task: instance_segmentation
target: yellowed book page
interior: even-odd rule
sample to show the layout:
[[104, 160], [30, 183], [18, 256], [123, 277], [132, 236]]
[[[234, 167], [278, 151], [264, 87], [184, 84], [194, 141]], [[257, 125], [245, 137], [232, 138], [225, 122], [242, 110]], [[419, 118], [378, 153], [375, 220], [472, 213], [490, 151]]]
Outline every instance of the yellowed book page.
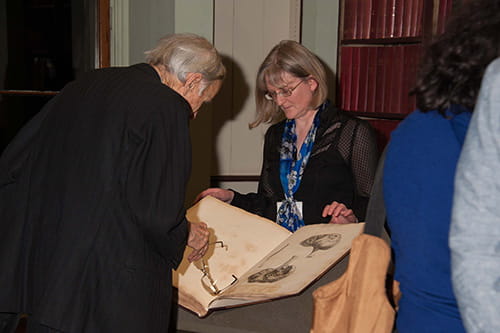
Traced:
[[[204, 259], [214, 283], [219, 290], [231, 285], [234, 280], [233, 275], [239, 279], [244, 273], [256, 264], [292, 233], [271, 221], [225, 203], [212, 197], [206, 197], [189, 209], [186, 215], [190, 222], [204, 222], [208, 225], [211, 232], [210, 241], [211, 245]], [[206, 286], [209, 279], [204, 278], [205, 286], [202, 282], [202, 260], [192, 263], [186, 259], [192, 249], [187, 248], [180, 266], [173, 274], [173, 283], [179, 290], [179, 304], [195, 312], [202, 317], [208, 310], [210, 304], [216, 297]], [[218, 242], [222, 241], [224, 246]]]
[[[241, 277], [238, 284], [224, 292], [221, 298], [264, 300], [297, 294], [347, 254], [351, 247], [352, 240], [364, 230], [364, 222], [355, 224], [321, 224], [309, 225], [301, 228], [284, 241], [262, 260]], [[221, 299], [215, 304], [224, 304]]]

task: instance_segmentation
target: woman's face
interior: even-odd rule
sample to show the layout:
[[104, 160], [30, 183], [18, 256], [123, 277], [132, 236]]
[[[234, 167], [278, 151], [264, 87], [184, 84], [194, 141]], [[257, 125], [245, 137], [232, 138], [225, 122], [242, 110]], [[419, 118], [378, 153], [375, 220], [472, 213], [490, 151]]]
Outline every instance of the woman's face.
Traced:
[[[314, 93], [318, 86], [317, 81], [310, 77], [304, 79], [296, 77], [287, 72], [283, 72], [281, 76], [283, 80], [283, 85], [279, 86], [273, 86], [266, 78], [266, 87], [268, 95], [272, 96], [274, 103], [280, 107], [287, 119], [299, 119], [305, 116], [308, 112], [313, 110], [311, 104]], [[287, 91], [292, 93], [287, 97]]]

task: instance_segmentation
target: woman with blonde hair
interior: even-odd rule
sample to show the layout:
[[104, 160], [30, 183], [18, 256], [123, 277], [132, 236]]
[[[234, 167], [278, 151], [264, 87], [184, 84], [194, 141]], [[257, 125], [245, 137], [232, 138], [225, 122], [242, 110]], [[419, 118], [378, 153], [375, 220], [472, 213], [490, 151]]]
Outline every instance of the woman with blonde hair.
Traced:
[[199, 198], [210, 195], [251, 212], [269, 218], [293, 232], [305, 224], [324, 223], [350, 223], [363, 220], [375, 172], [378, 155], [374, 133], [369, 124], [338, 109], [327, 99], [328, 89], [324, 66], [312, 52], [295, 41], [283, 40], [272, 49], [259, 68], [256, 83], [256, 93], [257, 117], [250, 127], [265, 123], [272, 124], [265, 136], [263, 164], [257, 193], [241, 194], [233, 190], [211, 188], [200, 193]]

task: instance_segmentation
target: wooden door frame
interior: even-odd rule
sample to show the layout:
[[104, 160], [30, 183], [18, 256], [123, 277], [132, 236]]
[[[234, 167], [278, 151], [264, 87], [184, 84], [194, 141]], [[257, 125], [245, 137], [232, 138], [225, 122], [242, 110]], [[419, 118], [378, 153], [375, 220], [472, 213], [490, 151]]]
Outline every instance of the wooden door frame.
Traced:
[[110, 0], [98, 0], [97, 22], [98, 38], [98, 66], [100, 68], [106, 67], [110, 67], [110, 15]]

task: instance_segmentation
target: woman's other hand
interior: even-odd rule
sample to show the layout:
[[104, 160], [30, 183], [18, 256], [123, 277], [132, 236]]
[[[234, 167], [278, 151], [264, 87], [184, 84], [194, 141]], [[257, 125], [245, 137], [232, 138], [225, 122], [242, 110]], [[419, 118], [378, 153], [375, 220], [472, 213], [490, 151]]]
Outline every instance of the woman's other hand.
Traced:
[[203, 191], [196, 197], [195, 202], [197, 202], [206, 196], [211, 196], [216, 198], [222, 201], [230, 204], [234, 197], [234, 193], [233, 191], [220, 188], [209, 188]]
[[334, 201], [332, 203], [325, 206], [323, 210], [322, 216], [324, 217], [331, 216], [329, 223], [341, 224], [354, 223], [358, 222], [357, 218], [352, 210], [347, 208], [344, 204]]

